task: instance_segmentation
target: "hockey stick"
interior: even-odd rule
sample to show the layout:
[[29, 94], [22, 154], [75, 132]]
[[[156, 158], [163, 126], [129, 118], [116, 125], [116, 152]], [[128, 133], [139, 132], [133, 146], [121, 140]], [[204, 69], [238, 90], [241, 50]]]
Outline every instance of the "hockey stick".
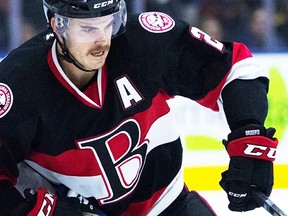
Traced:
[[262, 206], [262, 207], [272, 215], [275, 216], [287, 216], [287, 214], [286, 214], [275, 204], [263, 193], [255, 188], [255, 189], [252, 190], [252, 195], [256, 202], [263, 203]]

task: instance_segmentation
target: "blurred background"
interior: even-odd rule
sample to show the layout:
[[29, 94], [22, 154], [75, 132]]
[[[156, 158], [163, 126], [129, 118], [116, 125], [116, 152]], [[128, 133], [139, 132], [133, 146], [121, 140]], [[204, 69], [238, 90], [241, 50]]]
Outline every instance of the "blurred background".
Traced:
[[[129, 13], [137, 13], [145, 11], [158, 11], [165, 12], [175, 18], [183, 20], [199, 28], [219, 40], [230, 40], [243, 42], [249, 46], [251, 50], [259, 52], [280, 52], [288, 50], [288, 0], [126, 0]], [[0, 5], [0, 51], [2, 54], [16, 47], [20, 44], [46, 28], [46, 23], [42, 8], [42, 0], [1, 0]]]
[[[129, 13], [140, 13], [146, 11], [159, 11], [167, 13], [174, 18], [183, 20], [190, 24], [199, 28], [215, 39], [242, 42], [250, 48], [257, 61], [269, 72], [271, 81], [269, 93], [269, 111], [265, 126], [274, 126], [277, 130], [277, 136], [280, 142], [275, 163], [275, 184], [271, 199], [288, 213], [287, 199], [288, 195], [288, 107], [288, 68], [287, 64], [288, 56], [288, 0], [126, 0], [127, 7]], [[225, 193], [220, 187], [218, 183], [221, 177], [221, 172], [227, 169], [229, 158], [220, 141], [225, 138], [229, 132], [223, 111], [215, 113], [199, 105], [184, 98], [177, 97], [170, 103], [173, 112], [178, 116], [179, 127], [182, 132], [182, 136], [184, 147], [184, 178], [189, 188], [197, 190], [206, 198], [218, 214], [227, 216], [240, 214], [230, 212], [227, 207], [228, 202]], [[42, 0], [0, 0], [0, 61], [10, 51], [40, 32], [46, 29], [46, 21], [43, 11]], [[243, 215], [255, 215], [260, 216], [269, 215], [263, 208]]]

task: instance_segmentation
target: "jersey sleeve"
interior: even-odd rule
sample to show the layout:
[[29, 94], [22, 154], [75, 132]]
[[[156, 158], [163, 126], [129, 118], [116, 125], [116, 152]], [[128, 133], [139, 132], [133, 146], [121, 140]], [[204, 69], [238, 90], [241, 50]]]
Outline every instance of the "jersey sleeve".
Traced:
[[46, 98], [44, 96], [41, 100], [37, 83], [40, 80], [35, 77], [39, 74], [43, 76], [43, 65], [46, 60], [45, 54], [46, 50], [46, 46], [42, 45], [42, 33], [41, 36], [37, 36], [9, 53], [5, 59], [0, 64], [0, 147], [0, 180], [7, 180], [13, 184], [16, 183], [18, 176], [18, 171], [17, 164], [25, 159], [33, 142], [35, 142], [35, 134], [37, 127], [40, 114], [38, 103]]
[[235, 79], [250, 80], [260, 77], [268, 78], [267, 72], [259, 65], [258, 65], [249, 49], [244, 44], [235, 42], [222, 42], [212, 38], [206, 33], [195, 27], [189, 26], [186, 29], [181, 37], [181, 45], [182, 49], [181, 54], [178, 80], [179, 94], [197, 101], [198, 103], [215, 111], [219, 111], [219, 104], [222, 100], [221, 93], [224, 87]]

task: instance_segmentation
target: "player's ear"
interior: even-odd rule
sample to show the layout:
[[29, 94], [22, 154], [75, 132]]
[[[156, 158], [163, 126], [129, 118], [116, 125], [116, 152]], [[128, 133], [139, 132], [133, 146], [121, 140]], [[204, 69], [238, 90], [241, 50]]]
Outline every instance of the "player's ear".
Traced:
[[54, 32], [56, 32], [55, 23], [55, 17], [52, 17], [50, 21], [51, 26]]
[[62, 42], [62, 37], [59, 33], [59, 28], [56, 24], [56, 20], [55, 17], [52, 17], [50, 21], [51, 27], [56, 37]]

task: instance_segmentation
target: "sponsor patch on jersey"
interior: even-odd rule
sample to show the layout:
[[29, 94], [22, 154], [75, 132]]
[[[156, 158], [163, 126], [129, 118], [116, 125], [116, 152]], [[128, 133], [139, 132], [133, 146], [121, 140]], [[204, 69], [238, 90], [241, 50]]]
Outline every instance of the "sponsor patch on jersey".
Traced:
[[141, 14], [140, 14], [138, 19], [142, 27], [148, 31], [154, 33], [161, 33], [169, 31], [175, 26], [175, 21], [168, 15], [164, 13], [160, 12], [146, 12]]
[[6, 115], [9, 111], [12, 105], [13, 101], [13, 95], [11, 90], [6, 84], [2, 83], [0, 83], [0, 118], [1, 118]]

